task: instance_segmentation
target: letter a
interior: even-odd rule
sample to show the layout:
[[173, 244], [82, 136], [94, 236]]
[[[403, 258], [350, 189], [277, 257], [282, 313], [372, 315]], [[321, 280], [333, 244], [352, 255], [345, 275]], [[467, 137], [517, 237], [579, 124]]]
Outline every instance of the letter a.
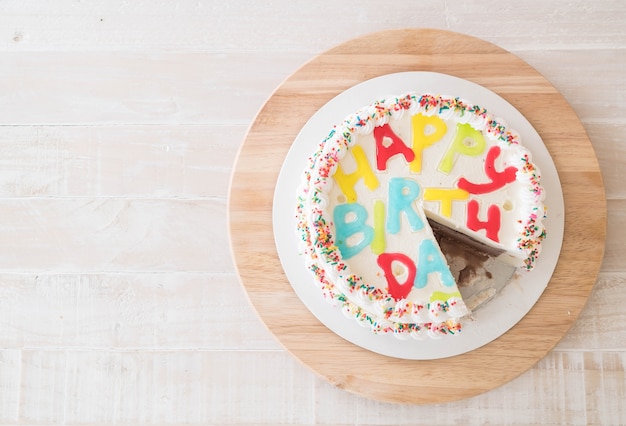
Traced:
[[426, 286], [428, 282], [428, 275], [432, 273], [436, 273], [440, 274], [440, 279], [443, 286], [449, 287], [453, 286], [455, 282], [449, 269], [443, 258], [443, 256], [431, 239], [425, 239], [420, 243], [419, 250], [417, 272], [415, 283], [415, 288], [422, 288]]
[[[386, 170], [388, 161], [393, 155], [402, 154], [408, 163], [412, 162], [415, 156], [414, 152], [410, 148], [406, 146], [402, 139], [394, 133], [389, 124], [384, 124], [386, 125], [376, 127], [373, 132], [376, 144], [377, 169], [380, 171]], [[386, 145], [384, 141], [389, 139], [390, 143]]]

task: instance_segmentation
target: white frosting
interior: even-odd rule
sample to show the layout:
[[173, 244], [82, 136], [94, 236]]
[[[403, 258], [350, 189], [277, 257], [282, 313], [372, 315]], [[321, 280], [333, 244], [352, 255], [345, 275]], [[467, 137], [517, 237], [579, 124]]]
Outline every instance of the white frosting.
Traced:
[[[425, 225], [422, 230], [411, 232], [407, 220], [403, 217], [400, 234], [385, 233], [386, 252], [401, 253], [417, 260], [419, 243], [425, 239], [435, 241], [425, 216], [466, 234], [479, 241], [502, 250], [501, 258], [514, 265], [531, 269], [539, 253], [544, 233], [542, 222], [544, 216], [543, 189], [539, 184], [539, 172], [532, 162], [530, 154], [519, 142], [519, 137], [478, 107], [455, 99], [425, 95], [410, 94], [405, 96], [375, 103], [348, 117], [341, 126], [337, 126], [312, 157], [299, 191], [298, 226], [302, 236], [302, 249], [308, 266], [316, 275], [323, 294], [329, 302], [339, 303], [344, 313], [376, 332], [392, 332], [399, 338], [439, 337], [458, 329], [458, 321], [469, 312], [455, 287], [442, 287], [440, 274], [429, 274], [427, 284], [421, 289], [414, 287], [406, 298], [397, 301], [386, 292], [387, 281], [376, 261], [378, 255], [366, 248], [345, 262], [334, 243], [333, 208], [346, 202], [346, 196], [332, 178], [339, 163], [346, 174], [356, 169], [354, 157], [348, 153], [350, 147], [358, 145], [362, 148], [372, 169], [376, 170], [376, 144], [373, 134], [374, 128], [388, 123], [394, 133], [410, 147], [413, 139], [411, 117], [419, 113], [425, 116], [436, 115], [446, 122], [448, 130], [440, 140], [423, 149], [422, 168], [419, 173], [412, 172], [402, 154], [389, 158], [386, 171], [375, 171], [379, 186], [374, 189], [367, 188], [361, 178], [354, 186], [358, 202], [368, 210], [368, 225], [372, 226], [372, 206], [377, 199], [387, 202], [390, 178], [405, 177], [417, 182], [422, 192], [414, 208]], [[515, 180], [498, 189], [482, 194], [471, 194], [467, 200], [453, 201], [450, 218], [442, 212], [442, 202], [423, 200], [425, 188], [457, 188], [460, 177], [476, 184], [484, 184], [490, 181], [485, 172], [485, 155], [492, 145], [501, 148], [494, 165], [496, 172], [512, 166], [517, 169]], [[478, 156], [456, 155], [451, 171], [445, 173], [437, 169], [453, 140], [457, 123], [469, 125], [483, 133], [487, 146], [484, 153]], [[470, 198], [479, 201], [479, 218], [484, 221], [488, 206], [497, 205], [501, 214], [497, 243], [486, 237], [485, 230], [471, 231], [467, 226], [467, 203]], [[441, 293], [448, 294], [442, 301]]]

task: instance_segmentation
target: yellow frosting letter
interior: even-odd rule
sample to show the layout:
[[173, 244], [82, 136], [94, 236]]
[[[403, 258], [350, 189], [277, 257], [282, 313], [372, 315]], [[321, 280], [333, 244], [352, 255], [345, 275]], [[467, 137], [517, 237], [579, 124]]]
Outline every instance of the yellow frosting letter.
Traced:
[[448, 174], [452, 169], [458, 153], [459, 154], [470, 156], [477, 156], [483, 153], [486, 147], [485, 141], [481, 132], [473, 128], [468, 124], [457, 124], [457, 131], [455, 137], [441, 161], [437, 169], [442, 172]]
[[421, 114], [412, 115], [413, 144], [412, 148], [415, 155], [414, 159], [410, 164], [410, 170], [417, 173], [421, 172], [422, 164], [422, 156], [423, 150], [443, 138], [447, 131], [447, 125], [442, 119], [436, 116], [425, 116]]
[[460, 298], [462, 297], [460, 292], [447, 293], [439, 291], [435, 291], [431, 294], [430, 298], [430, 302], [432, 302], [439, 301], [443, 303], [447, 302], [449, 299], [455, 297]]
[[379, 184], [378, 180], [372, 170], [365, 153], [361, 147], [357, 145], [350, 149], [357, 165], [356, 171], [349, 174], [344, 173], [340, 165], [338, 167], [333, 177], [338, 184], [341, 190], [346, 197], [348, 203], [356, 202], [357, 196], [353, 186], [363, 177], [365, 186], [371, 190], [376, 189]]
[[373, 253], [378, 255], [384, 252], [386, 247], [385, 232], [385, 206], [384, 202], [380, 200], [376, 200], [373, 205], [374, 227], [374, 232], [372, 241], [370, 246]]
[[458, 188], [426, 188], [424, 192], [424, 201], [440, 201], [440, 213], [447, 217], [451, 217], [452, 209], [452, 202], [455, 200], [465, 200], [469, 198], [469, 192]]

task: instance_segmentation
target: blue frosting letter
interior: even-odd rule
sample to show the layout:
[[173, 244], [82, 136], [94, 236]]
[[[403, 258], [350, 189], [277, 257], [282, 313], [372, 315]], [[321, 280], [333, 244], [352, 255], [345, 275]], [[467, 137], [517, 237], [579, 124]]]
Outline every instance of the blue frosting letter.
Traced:
[[[349, 259], [357, 254], [371, 243], [374, 236], [374, 232], [373, 228], [365, 223], [368, 216], [367, 210], [361, 205], [357, 203], [338, 204], [334, 209], [333, 214], [333, 218], [336, 230], [336, 243], [344, 259]], [[348, 245], [348, 239], [358, 233], [362, 233], [362, 239], [357, 243], [353, 245]], [[350, 220], [346, 220], [350, 216], [354, 216]]]
[[401, 213], [404, 212], [413, 231], [419, 231], [424, 227], [424, 223], [412, 206], [414, 202], [419, 196], [421, 191], [419, 185], [414, 180], [396, 177], [389, 180], [389, 193], [388, 197], [389, 209], [389, 213], [387, 219], [387, 231], [392, 234], [396, 234], [400, 231], [401, 223]]
[[427, 285], [428, 275], [431, 273], [439, 273], [442, 284], [447, 287], [453, 286], [455, 283], [452, 275], [440, 252], [431, 239], [424, 239], [421, 243], [419, 249], [417, 272], [414, 285], [417, 288], [422, 288]]

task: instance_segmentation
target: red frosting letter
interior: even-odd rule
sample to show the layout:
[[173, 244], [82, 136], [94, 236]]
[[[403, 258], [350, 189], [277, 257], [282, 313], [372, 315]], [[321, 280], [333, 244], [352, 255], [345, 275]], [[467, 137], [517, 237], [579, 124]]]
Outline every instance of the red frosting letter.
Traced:
[[[382, 126], [376, 127], [373, 132], [376, 143], [376, 147], [377, 169], [381, 171], [386, 170], [388, 159], [397, 154], [402, 154], [408, 163], [412, 162], [415, 157], [415, 153], [410, 148], [406, 146], [402, 139], [396, 135], [388, 124]], [[392, 142], [386, 145], [383, 143], [385, 138], [389, 138]]]
[[499, 216], [501, 216], [499, 207], [496, 205], [492, 205], [488, 208], [487, 215], [487, 221], [481, 221], [478, 219], [479, 207], [479, 203], [475, 200], [470, 200], [467, 205], [467, 224], [468, 228], [474, 231], [477, 231], [481, 229], [485, 229], [487, 238], [488, 238], [495, 242], [499, 242], [499, 237], [498, 235], [501, 221]]
[[487, 153], [485, 161], [485, 173], [491, 182], [479, 184], [471, 183], [464, 178], [460, 178], [457, 184], [459, 188], [463, 189], [472, 194], [483, 194], [495, 191], [505, 185], [514, 181], [516, 177], [517, 169], [512, 166], [508, 167], [501, 172], [496, 171], [494, 164], [501, 151], [500, 147], [494, 145]]
[[[377, 263], [383, 270], [386, 279], [388, 283], [388, 291], [395, 300], [405, 299], [408, 295], [413, 287], [416, 274], [416, 267], [413, 261], [406, 255], [399, 253], [384, 253], [378, 256]], [[396, 276], [393, 272], [392, 266], [393, 262], [398, 262], [404, 265], [408, 273], [407, 279], [402, 284], [397, 281]]]

